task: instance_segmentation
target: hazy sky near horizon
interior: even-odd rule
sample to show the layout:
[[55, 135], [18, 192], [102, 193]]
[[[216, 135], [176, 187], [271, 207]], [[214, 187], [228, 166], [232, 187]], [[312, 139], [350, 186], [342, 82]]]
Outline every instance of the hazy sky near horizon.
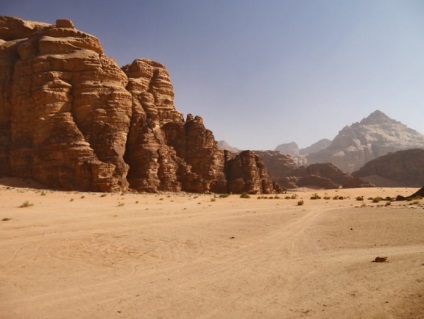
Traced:
[[203, 116], [206, 127], [212, 130], [217, 140], [223, 139], [233, 146], [243, 149], [274, 149], [278, 144], [296, 141], [303, 148], [323, 138], [331, 139], [345, 126], [359, 121], [377, 109], [424, 134], [424, 1], [418, 0], [217, 0], [123, 0], [119, 1], [99, 0], [17, 0], [1, 2], [0, 15], [16, 16], [24, 19], [51, 23], [60, 18], [70, 18], [79, 30], [92, 34], [100, 39], [106, 54], [114, 58], [120, 66], [144, 57], [163, 63], [169, 70], [174, 87], [176, 108], [183, 113]]

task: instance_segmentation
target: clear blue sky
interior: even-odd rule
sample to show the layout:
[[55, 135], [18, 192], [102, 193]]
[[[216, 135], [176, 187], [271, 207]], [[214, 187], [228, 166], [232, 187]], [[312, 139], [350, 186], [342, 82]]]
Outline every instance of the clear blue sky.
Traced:
[[333, 138], [344, 126], [360, 120], [377, 109], [419, 131], [424, 133], [424, 0], [182, 0], [135, 0], [131, 1], [85, 0], [7, 0], [0, 3], [0, 14], [16, 16], [25, 19], [53, 23], [59, 18], [70, 18], [79, 30], [98, 36], [106, 52], [122, 66], [137, 58], [146, 57], [164, 63], [170, 72], [176, 96], [174, 105], [182, 112], [202, 116], [207, 127], [213, 131], [217, 140], [223, 139], [232, 145], [244, 149], [274, 149], [278, 144], [295, 141], [303, 148], [322, 138]]

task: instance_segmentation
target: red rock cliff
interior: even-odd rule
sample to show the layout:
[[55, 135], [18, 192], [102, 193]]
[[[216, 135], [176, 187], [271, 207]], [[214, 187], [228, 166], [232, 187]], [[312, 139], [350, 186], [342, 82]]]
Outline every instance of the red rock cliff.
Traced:
[[[189, 115], [186, 120], [174, 107], [174, 94], [168, 71], [159, 63], [145, 59], [138, 59], [121, 69], [114, 60], [103, 54], [102, 46], [97, 38], [77, 30], [69, 20], [58, 20], [55, 25], [27, 21], [10, 17], [0, 17], [0, 176], [10, 176], [31, 178], [52, 188], [98, 191], [111, 191], [129, 188], [144, 191], [240, 192], [273, 192], [272, 183], [260, 160], [249, 155], [242, 161], [225, 157], [223, 151], [219, 149], [211, 131], [205, 129], [202, 118]], [[241, 164], [244, 172], [238, 172]]]

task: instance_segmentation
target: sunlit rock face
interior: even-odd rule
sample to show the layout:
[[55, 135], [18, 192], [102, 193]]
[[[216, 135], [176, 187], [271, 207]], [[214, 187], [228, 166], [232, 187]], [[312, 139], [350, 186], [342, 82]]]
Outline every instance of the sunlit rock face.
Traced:
[[[93, 191], [115, 191], [130, 188], [141, 191], [160, 191], [227, 192], [232, 190], [231, 178], [226, 172], [226, 159], [223, 151], [218, 148], [212, 133], [205, 128], [201, 118], [189, 116], [184, 120], [182, 114], [175, 109], [173, 88], [167, 69], [159, 63], [145, 59], [138, 59], [120, 69], [114, 60], [104, 54], [98, 38], [76, 29], [71, 21], [63, 19], [52, 25], [44, 23], [33, 22], [11, 17], [0, 17], [0, 176], [31, 178], [51, 188]], [[253, 184], [251, 189], [245, 188], [248, 192], [257, 192], [257, 187]], [[268, 176], [263, 173], [264, 184], [269, 183]], [[260, 191], [272, 192], [269, 187], [263, 187]]]

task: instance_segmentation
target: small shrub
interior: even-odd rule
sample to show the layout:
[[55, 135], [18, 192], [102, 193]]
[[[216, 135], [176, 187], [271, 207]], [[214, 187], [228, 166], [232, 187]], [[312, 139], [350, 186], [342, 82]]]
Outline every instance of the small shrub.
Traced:
[[250, 198], [250, 195], [248, 193], [244, 192], [240, 194], [240, 198]]
[[42, 196], [46, 196], [48, 194], [44, 191], [43, 191], [39, 194]]
[[331, 197], [327, 195], [328, 196], [324, 196], [323, 199], [326, 200], [330, 200], [331, 198]]
[[229, 197], [230, 194], [221, 194], [220, 193], [219, 198], [225, 198]]
[[12, 219], [10, 218], [3, 218], [2, 221], [10, 221]]
[[104, 194], [100, 195], [100, 197], [106, 197], [107, 195], [108, 194]]
[[20, 204], [19, 208], [24, 208], [33, 206], [35, 204], [33, 204], [28, 201], [24, 202], [21, 206]]
[[321, 198], [316, 192], [315, 194], [314, 194], [309, 198], [312, 200], [322, 199]]
[[289, 195], [284, 198], [286, 199], [297, 199], [298, 195], [296, 194], [291, 194], [293, 195]]
[[391, 204], [391, 202], [389, 201], [387, 202], [386, 202], [385, 206], [390, 206]]
[[121, 207], [125, 205], [125, 203], [119, 202], [118, 205], [118, 207]]
[[211, 198], [211, 202], [215, 202], [217, 200], [215, 198]]
[[355, 198], [357, 201], [363, 201], [364, 200], [364, 196], [359, 196]]
[[378, 203], [382, 200], [384, 199], [381, 197], [374, 197], [372, 200], [373, 203]]
[[302, 200], [301, 200], [297, 202], [297, 205], [300, 206], [304, 205], [304, 201]]

